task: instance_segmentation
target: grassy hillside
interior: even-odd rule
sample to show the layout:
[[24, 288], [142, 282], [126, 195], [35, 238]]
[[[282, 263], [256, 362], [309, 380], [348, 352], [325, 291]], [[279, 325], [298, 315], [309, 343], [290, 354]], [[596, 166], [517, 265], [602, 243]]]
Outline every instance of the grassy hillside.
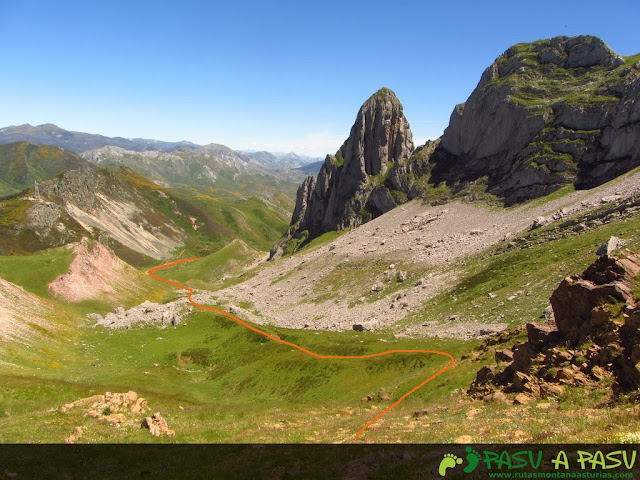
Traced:
[[248, 246], [240, 240], [234, 240], [228, 245], [213, 253], [203, 257], [198, 261], [183, 263], [171, 268], [170, 273], [171, 279], [193, 288], [214, 290], [233, 281], [239, 275], [243, 273], [248, 266], [261, 256], [260, 252]]
[[417, 324], [427, 318], [445, 323], [453, 314], [466, 321], [481, 322], [506, 322], [512, 325], [518, 325], [533, 320], [540, 315], [548, 303], [549, 297], [560, 281], [567, 276], [584, 270], [596, 257], [595, 252], [599, 246], [613, 235], [626, 239], [630, 248], [640, 247], [640, 218], [635, 217], [576, 235], [567, 234], [549, 244], [548, 239], [556, 237], [549, 228], [527, 235], [527, 248], [506, 248], [503, 244], [488, 254], [484, 253], [470, 260], [463, 268], [461, 278], [453, 288], [442, 293], [431, 301], [424, 304], [423, 308], [406, 319], [406, 323]]
[[18, 142], [0, 146], [0, 197], [19, 192], [34, 185], [34, 181], [42, 182], [53, 177], [66, 170], [91, 165], [86, 161], [73, 153], [56, 147], [34, 145], [24, 142]]
[[67, 273], [69, 267], [75, 256], [72, 249], [65, 247], [60, 247], [39, 252], [35, 254], [31, 255], [0, 256], [0, 277], [8, 281], [21, 286], [26, 290], [35, 294], [41, 297], [49, 297], [47, 285], [60, 275]]
[[278, 194], [267, 200], [254, 196], [247, 197], [221, 189], [212, 188], [204, 189], [180, 189], [179, 194], [204, 211], [214, 220], [225, 227], [231, 234], [233, 238], [238, 238], [255, 248], [262, 251], [268, 251], [274, 242], [280, 237], [282, 232], [288, 227], [293, 204], [289, 198], [283, 194]]
[[162, 187], [150, 181], [128, 168], [119, 168], [113, 172], [120, 178], [134, 187], [160, 212], [176, 223], [188, 236], [185, 247], [176, 253], [179, 257], [208, 255], [219, 250], [235, 239], [241, 240], [257, 250], [267, 251], [288, 225], [292, 203], [283, 193], [275, 193], [269, 201], [253, 196], [246, 196], [228, 190], [211, 187], [207, 188], [185, 187], [174, 189]]

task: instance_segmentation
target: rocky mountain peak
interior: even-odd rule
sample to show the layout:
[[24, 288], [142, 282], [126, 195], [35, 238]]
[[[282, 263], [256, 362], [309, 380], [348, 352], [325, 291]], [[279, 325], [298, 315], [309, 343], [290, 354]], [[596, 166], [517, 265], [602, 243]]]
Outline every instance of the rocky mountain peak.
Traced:
[[362, 104], [348, 138], [335, 154], [327, 156], [315, 182], [308, 178], [299, 189], [290, 229], [283, 238], [272, 250], [272, 258], [281, 255], [286, 245], [293, 239], [305, 241], [329, 231], [355, 227], [393, 208], [394, 203], [377, 200], [374, 208], [370, 200], [376, 200], [376, 187], [382, 184], [391, 168], [396, 164], [410, 157], [414, 149], [412, 134], [401, 104], [394, 92], [384, 86]]
[[435, 184], [445, 181], [450, 187], [481, 179], [486, 182], [489, 190], [511, 204], [548, 194], [572, 182], [578, 188], [590, 188], [610, 180], [638, 165], [640, 146], [638, 132], [638, 95], [640, 91], [640, 70], [638, 56], [624, 57], [617, 54], [600, 39], [592, 36], [560, 37], [513, 45], [485, 70], [479, 83], [467, 101], [454, 109], [438, 149], [429, 160], [433, 167], [431, 181]]
[[375, 175], [386, 172], [389, 164], [404, 158], [408, 158], [414, 149], [411, 130], [403, 112], [403, 107], [394, 92], [384, 86], [370, 97], [362, 106], [359, 111], [349, 137], [335, 156], [343, 158], [346, 168], [354, 173], [360, 171], [367, 175]]

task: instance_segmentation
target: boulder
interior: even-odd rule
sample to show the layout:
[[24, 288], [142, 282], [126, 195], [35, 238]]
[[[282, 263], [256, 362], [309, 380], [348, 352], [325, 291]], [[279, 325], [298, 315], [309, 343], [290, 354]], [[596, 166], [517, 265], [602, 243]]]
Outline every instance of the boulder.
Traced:
[[533, 360], [537, 356], [538, 352], [534, 348], [532, 344], [526, 342], [524, 343], [516, 344], [513, 349], [514, 355], [514, 359], [513, 363], [515, 370], [520, 371], [527, 371]]
[[526, 405], [535, 401], [535, 398], [530, 395], [523, 393], [519, 393], [514, 399], [514, 404], [519, 405]]
[[473, 382], [477, 385], [483, 385], [491, 382], [495, 377], [496, 366], [484, 366], [477, 372], [475, 381]]
[[487, 400], [490, 401], [498, 403], [506, 403], [508, 402], [508, 398], [503, 392], [499, 391], [495, 391], [494, 393], [490, 394], [490, 395]]
[[528, 375], [521, 372], [516, 372], [513, 380], [512, 387], [514, 391], [519, 392], [533, 393], [538, 390], [539, 390], [532, 377]]
[[549, 345], [561, 341], [561, 336], [555, 323], [538, 324], [536, 323], [528, 323], [526, 326], [529, 343], [535, 346]]
[[621, 248], [623, 244], [621, 240], [617, 236], [613, 236], [605, 242], [598, 248], [597, 253], [599, 255], [609, 255]]
[[564, 394], [566, 390], [563, 386], [555, 384], [543, 382], [540, 386], [540, 392], [541, 396], [545, 397], [556, 396], [560, 396]]
[[532, 223], [529, 228], [532, 230], [535, 229], [542, 227], [549, 223], [549, 221], [546, 217], [542, 216], [538, 216]]
[[565, 365], [571, 362], [574, 358], [573, 354], [564, 349], [558, 348], [551, 348], [547, 350], [546, 356], [545, 363], [552, 366], [556, 366]]
[[[555, 317], [552, 306], [548, 305], [543, 311], [540, 318], [544, 318], [548, 321], [556, 319], [555, 318]], [[553, 323], [555, 324], [555, 320]]]
[[496, 362], [511, 362], [513, 359], [513, 351], [509, 349], [504, 349], [500, 350], [497, 350], [494, 355]]
[[605, 370], [601, 367], [597, 365], [592, 368], [590, 373], [593, 379], [597, 381], [600, 381], [604, 379], [607, 375]]
[[141, 428], [147, 428], [151, 434], [158, 437], [164, 435], [171, 437], [175, 437], [175, 431], [169, 429], [166, 421], [159, 412], [155, 412], [151, 417], [145, 417], [142, 422]]

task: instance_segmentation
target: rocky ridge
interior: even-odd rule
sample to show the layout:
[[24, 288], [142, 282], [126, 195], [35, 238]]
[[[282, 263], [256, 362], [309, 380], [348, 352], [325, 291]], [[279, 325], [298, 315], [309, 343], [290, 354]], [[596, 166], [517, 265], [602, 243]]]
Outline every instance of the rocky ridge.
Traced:
[[45, 124], [34, 126], [27, 124], [6, 127], [0, 129], [0, 144], [10, 143], [18, 141], [24, 141], [40, 145], [50, 145], [60, 147], [78, 153], [109, 145], [136, 151], [154, 150], [167, 151], [196, 147], [193, 143], [184, 141], [178, 142], [165, 142], [147, 139], [128, 139], [120, 137], [108, 137], [100, 135], [65, 130], [53, 124]]
[[265, 175], [299, 181], [302, 175], [293, 168], [279, 162], [276, 156], [273, 162], [264, 162], [262, 157], [235, 151], [223, 145], [211, 144], [201, 147], [177, 150], [169, 152], [150, 150], [139, 152], [110, 145], [81, 153], [83, 158], [95, 164], [108, 168], [115, 168], [125, 166], [153, 181], [164, 186], [194, 185], [199, 186], [207, 186], [216, 185], [219, 180], [226, 186], [240, 175]]
[[[183, 244], [185, 235], [173, 221], [159, 213], [150, 202], [146, 199], [131, 185], [113, 173], [102, 169], [87, 166], [83, 168], [68, 170], [56, 178], [43, 183], [40, 188], [42, 199], [34, 201], [27, 212], [31, 227], [35, 229], [37, 235], [43, 239], [54, 235], [68, 240], [76, 238], [78, 234], [94, 237], [109, 246], [118, 244], [139, 254], [158, 259], [166, 257], [175, 248]], [[69, 229], [71, 233], [64, 235]]]
[[581, 274], [565, 278], [551, 296], [548, 322], [526, 324], [527, 341], [517, 343], [511, 348], [495, 351], [495, 359], [499, 364], [486, 366], [479, 370], [469, 390], [472, 396], [486, 400], [507, 401], [506, 393], [515, 393], [515, 403], [528, 403], [537, 398], [562, 395], [568, 386], [582, 386], [593, 387], [599, 384], [611, 385], [613, 395], [633, 391], [640, 387], [640, 308], [637, 302], [637, 290], [640, 271], [640, 256], [628, 250], [610, 253], [620, 241], [614, 237], [600, 249], [605, 252]]

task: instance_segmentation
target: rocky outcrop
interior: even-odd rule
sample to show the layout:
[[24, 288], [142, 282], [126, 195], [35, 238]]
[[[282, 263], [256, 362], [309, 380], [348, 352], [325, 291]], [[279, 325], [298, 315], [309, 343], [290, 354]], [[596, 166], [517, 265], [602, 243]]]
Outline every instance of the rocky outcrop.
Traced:
[[510, 204], [550, 193], [567, 184], [574, 183], [577, 188], [589, 188], [606, 182], [640, 164], [640, 63], [636, 57], [625, 58], [616, 54], [600, 39], [591, 36], [559, 37], [511, 47], [487, 68], [467, 102], [456, 107], [439, 145], [430, 160], [433, 165], [431, 183], [438, 184], [443, 181], [455, 188], [481, 178], [488, 184], [489, 191], [502, 197]]
[[106, 328], [115, 329], [123, 328], [128, 329], [134, 326], [156, 325], [160, 328], [165, 328], [170, 325], [177, 326], [181, 324], [183, 316], [187, 312], [193, 307], [188, 307], [186, 297], [181, 299], [163, 304], [146, 301], [127, 310], [122, 307], [117, 307], [113, 312], [107, 313], [103, 318], [100, 314], [92, 313], [86, 316], [96, 321], [96, 325], [100, 325]]
[[364, 103], [359, 111], [349, 137], [335, 156], [329, 155], [320, 171], [315, 187], [309, 200], [306, 212], [299, 225], [299, 230], [308, 230], [312, 237], [328, 231], [355, 227], [384, 212], [370, 212], [366, 210], [369, 198], [377, 182], [373, 177], [379, 175], [384, 176], [394, 164], [408, 158], [414, 149], [410, 127], [404, 115], [402, 106], [393, 92], [383, 87]]
[[[96, 395], [74, 401], [52, 410], [64, 415], [77, 408], [82, 409], [87, 416], [117, 427], [125, 426], [132, 427], [137, 424], [142, 428], [148, 429], [152, 435], [157, 436], [166, 435], [170, 437], [175, 437], [175, 431], [169, 429], [166, 421], [158, 411], [149, 417], [143, 417], [150, 409], [146, 400], [133, 390], [125, 393], [117, 393], [107, 392], [103, 395]], [[75, 443], [84, 435], [84, 428], [76, 427], [73, 434], [66, 438], [66, 443]]]
[[296, 203], [291, 221], [291, 225], [300, 224], [304, 218], [316, 184], [316, 179], [312, 176], [308, 176], [303, 183], [298, 189], [296, 197]]
[[546, 324], [527, 323], [527, 342], [516, 343], [511, 349], [496, 352], [497, 366], [486, 366], [479, 370], [468, 392], [475, 397], [493, 401], [497, 390], [528, 396], [532, 400], [536, 397], [561, 395], [567, 386], [590, 386], [594, 388], [605, 378], [612, 379], [614, 393], [636, 390], [640, 387], [640, 309], [632, 293], [637, 286], [637, 278], [640, 273], [640, 256], [625, 249], [617, 255], [602, 255], [580, 275], [574, 275], [563, 280], [550, 297], [554, 315]]
[[307, 178], [298, 191], [297, 200], [290, 228], [281, 242], [272, 249], [271, 258], [278, 257], [292, 239], [310, 239], [329, 231], [353, 228], [392, 209], [396, 204], [384, 183], [394, 165], [407, 162], [414, 149], [411, 130], [403, 112], [403, 107], [393, 92], [387, 88], [382, 88], [366, 101], [360, 109], [348, 138], [334, 156], [328, 154], [315, 182], [311, 177]]
[[[632, 294], [636, 276], [640, 273], [640, 259], [632, 254], [620, 257], [603, 255], [580, 275], [574, 275], [564, 279], [553, 293], [550, 299], [558, 328], [564, 338], [574, 345], [591, 339], [599, 343], [614, 342], [618, 326], [612, 319], [612, 310], [623, 308], [627, 309], [635, 307], [635, 301]], [[611, 307], [616, 304], [622, 307]]]

